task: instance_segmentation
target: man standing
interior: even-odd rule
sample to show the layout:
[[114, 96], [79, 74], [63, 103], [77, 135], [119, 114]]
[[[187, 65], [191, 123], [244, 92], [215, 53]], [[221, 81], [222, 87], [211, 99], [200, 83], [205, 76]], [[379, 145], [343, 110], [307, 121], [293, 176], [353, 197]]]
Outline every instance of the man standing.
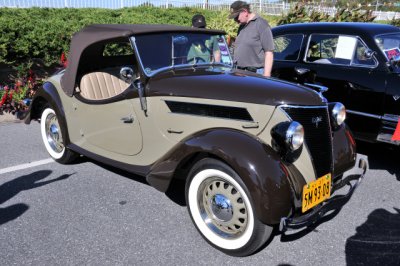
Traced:
[[[204, 63], [213, 62], [221, 62], [221, 55], [218, 44], [217, 38], [214, 36], [204, 42], [198, 42], [193, 44], [190, 49], [188, 55], [188, 59], [187, 57], [188, 62], [193, 62], [194, 59], [196, 63], [197, 62], [206, 62]], [[197, 14], [192, 17], [192, 28], [200, 28], [205, 29], [207, 24], [206, 25], [206, 20], [204, 16], [200, 14]]]
[[242, 1], [235, 1], [231, 6], [230, 14], [229, 18], [233, 19], [240, 24], [240, 29], [234, 45], [233, 55], [233, 59], [238, 69], [243, 69], [255, 72], [270, 78], [273, 62], [273, 56], [274, 44], [271, 29], [267, 21], [254, 13], [251, 12], [249, 3]]

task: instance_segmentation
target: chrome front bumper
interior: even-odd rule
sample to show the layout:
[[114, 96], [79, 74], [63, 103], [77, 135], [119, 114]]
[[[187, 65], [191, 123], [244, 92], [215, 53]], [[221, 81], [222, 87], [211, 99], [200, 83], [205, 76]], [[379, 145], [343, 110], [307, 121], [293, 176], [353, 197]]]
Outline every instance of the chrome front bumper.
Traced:
[[336, 210], [338, 210], [342, 207], [348, 202], [351, 197], [353, 193], [360, 183], [364, 177], [368, 167], [367, 157], [363, 156], [363, 157], [358, 154], [356, 161], [356, 166], [352, 169], [344, 173], [342, 180], [339, 182], [334, 184], [332, 191], [335, 193], [340, 191], [340, 189], [346, 186], [349, 186], [349, 191], [345, 194], [335, 195], [324, 202], [314, 208], [309, 212], [303, 215], [296, 217], [291, 218], [287, 217], [283, 217], [280, 222], [279, 229], [282, 233], [290, 229], [294, 230], [301, 229], [310, 225], [314, 224], [322, 218], [329, 212]]

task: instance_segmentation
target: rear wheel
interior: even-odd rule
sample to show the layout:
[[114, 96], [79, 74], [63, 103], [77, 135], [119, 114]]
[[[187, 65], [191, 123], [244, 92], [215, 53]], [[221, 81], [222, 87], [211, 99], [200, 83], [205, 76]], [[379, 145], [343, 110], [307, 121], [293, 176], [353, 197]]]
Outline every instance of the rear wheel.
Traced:
[[43, 142], [46, 149], [50, 156], [56, 161], [63, 164], [67, 164], [73, 162], [79, 155], [68, 149], [64, 146], [64, 142], [62, 134], [62, 130], [57, 116], [55, 112], [52, 108], [47, 108], [42, 112], [41, 119], [41, 133]]
[[190, 173], [186, 186], [186, 199], [189, 212], [193, 221], [201, 235], [212, 245], [218, 249], [230, 255], [237, 256], [246, 256], [252, 254], [266, 242], [271, 235], [272, 231], [272, 227], [261, 223], [255, 216], [254, 210], [254, 206], [250, 198], [248, 190], [240, 178], [232, 168], [220, 161], [213, 159], [203, 159], [194, 165]]

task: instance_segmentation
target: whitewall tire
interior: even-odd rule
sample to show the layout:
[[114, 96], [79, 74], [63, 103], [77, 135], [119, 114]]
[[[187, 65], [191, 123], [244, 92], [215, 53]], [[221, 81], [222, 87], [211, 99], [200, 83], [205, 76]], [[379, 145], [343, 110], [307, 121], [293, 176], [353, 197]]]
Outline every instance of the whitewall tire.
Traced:
[[76, 159], [78, 155], [64, 146], [64, 141], [62, 133], [62, 129], [57, 116], [55, 112], [52, 108], [47, 108], [42, 112], [40, 124], [42, 139], [45, 147], [47, 151], [52, 158], [58, 162], [66, 164], [71, 162]]
[[190, 173], [186, 186], [186, 197], [188, 209], [193, 222], [198, 230], [205, 239], [215, 247], [228, 254], [236, 256], [245, 256], [253, 253], [268, 240], [272, 232], [272, 227], [263, 224], [256, 218], [253, 205], [246, 187], [240, 178], [229, 166], [222, 162], [214, 159], [204, 159], [195, 164]]

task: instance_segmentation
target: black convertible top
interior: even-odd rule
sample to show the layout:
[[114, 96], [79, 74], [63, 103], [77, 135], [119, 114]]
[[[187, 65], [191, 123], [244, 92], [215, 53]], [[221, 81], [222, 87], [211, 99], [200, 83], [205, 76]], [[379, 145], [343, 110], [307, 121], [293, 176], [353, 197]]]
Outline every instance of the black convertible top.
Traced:
[[182, 26], [170, 25], [144, 24], [95, 24], [93, 25], [87, 26], [80, 31], [74, 34], [71, 41], [70, 49], [68, 59], [68, 65], [64, 74], [61, 80], [61, 86], [67, 95], [72, 96], [75, 86], [78, 68], [82, 54], [86, 48], [93, 44], [103, 42], [108, 40], [128, 38], [131, 36], [136, 35], [167, 32], [200, 32], [212, 34], [225, 34], [225, 31], [215, 30], [194, 28]]

